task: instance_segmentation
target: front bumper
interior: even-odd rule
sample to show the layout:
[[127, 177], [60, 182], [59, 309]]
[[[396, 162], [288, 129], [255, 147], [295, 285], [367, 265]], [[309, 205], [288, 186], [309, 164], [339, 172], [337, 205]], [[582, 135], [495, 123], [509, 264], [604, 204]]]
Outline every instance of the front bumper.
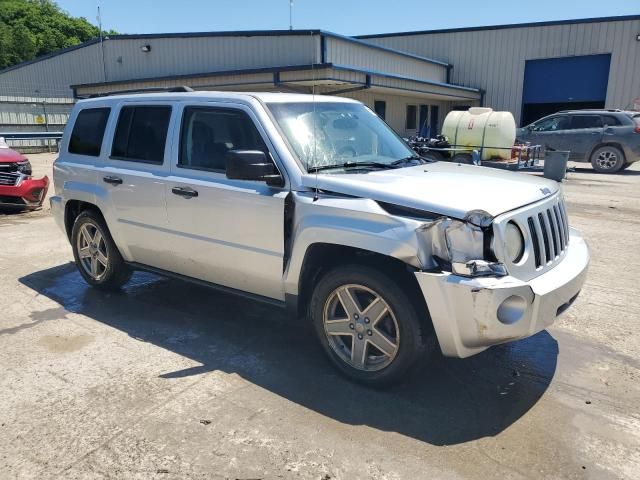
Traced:
[[16, 185], [0, 185], [0, 207], [11, 208], [26, 208], [31, 209], [40, 207], [46, 195], [49, 185], [49, 178], [45, 176], [39, 179], [24, 176]]
[[576, 298], [585, 281], [590, 257], [586, 243], [576, 230], [570, 229], [569, 247], [565, 257], [558, 265], [528, 282], [524, 282], [509, 276], [497, 278], [491, 277], [467, 278], [448, 273], [417, 272], [416, 276], [426, 302], [443, 355], [464, 358], [480, 352], [493, 345], [528, 337], [550, 326], [559, 315], [564, 312]]

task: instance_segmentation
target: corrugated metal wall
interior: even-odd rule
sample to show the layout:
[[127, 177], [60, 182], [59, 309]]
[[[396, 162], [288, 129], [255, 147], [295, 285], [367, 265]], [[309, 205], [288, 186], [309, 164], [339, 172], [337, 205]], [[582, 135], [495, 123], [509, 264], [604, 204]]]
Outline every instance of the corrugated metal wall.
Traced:
[[369, 46], [348, 41], [333, 37], [326, 37], [326, 61], [339, 65], [344, 65], [414, 78], [439, 82], [446, 82], [446, 66], [381, 50], [373, 49]]
[[446, 60], [453, 65], [451, 83], [486, 88], [485, 104], [499, 110], [510, 110], [519, 120], [521, 113], [525, 61], [531, 59], [610, 53], [612, 57], [606, 102], [606, 108], [631, 108], [634, 99], [640, 97], [640, 42], [636, 41], [636, 36], [640, 31], [640, 20], [624, 20], [603, 22], [524, 27], [493, 30], [486, 30], [365, 38], [366, 41], [414, 53], [419, 55]]
[[[73, 99], [64, 99], [40, 97], [30, 97], [0, 96], [0, 137], [3, 133], [12, 132], [59, 132], [63, 130], [67, 122], [74, 103]], [[11, 146], [25, 150], [44, 149], [55, 146], [55, 140], [19, 140], [7, 139], [7, 143]]]
[[[320, 56], [320, 44], [319, 37], [310, 35], [258, 36], [185, 37], [126, 39], [116, 39], [105, 42], [105, 50], [107, 70], [107, 81], [112, 81], [186, 74], [233, 70], [261, 68], [288, 65], [300, 65], [317, 63]], [[152, 51], [145, 53], [140, 49], [145, 45], [149, 45]]]
[[[54, 97], [72, 96], [71, 85], [129, 80], [192, 74], [286, 66], [306, 65], [323, 62], [321, 35], [316, 32], [294, 34], [214, 35], [194, 35], [158, 37], [124, 37], [105, 40], [103, 47], [98, 43], [89, 45], [0, 74], [0, 95], [46, 95]], [[327, 34], [325, 41], [325, 62], [439, 82], [446, 81], [446, 66], [374, 47], [349, 39]], [[147, 53], [141, 49], [145, 46], [151, 47]], [[104, 48], [104, 69], [102, 62]]]
[[73, 93], [69, 86], [76, 83], [88, 83], [102, 80], [102, 66], [99, 44], [93, 44], [39, 61], [0, 74], [0, 95], [5, 96], [61, 97], [71, 98]]

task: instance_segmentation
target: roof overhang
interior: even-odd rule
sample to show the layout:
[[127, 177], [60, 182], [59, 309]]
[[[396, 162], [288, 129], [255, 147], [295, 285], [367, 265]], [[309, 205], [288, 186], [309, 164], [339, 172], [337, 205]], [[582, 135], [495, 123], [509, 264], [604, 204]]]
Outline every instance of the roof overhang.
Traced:
[[154, 77], [99, 83], [72, 85], [76, 98], [125, 90], [164, 87], [169, 88], [182, 85], [187, 85], [197, 90], [213, 89], [218, 90], [280, 89], [294, 91], [298, 90], [307, 92], [315, 87], [317, 92], [323, 94], [337, 94], [366, 89], [375, 92], [433, 99], [445, 101], [481, 101], [482, 90], [475, 88], [427, 80], [389, 73], [330, 63], [284, 66], [254, 69], [212, 72], [164, 77]]

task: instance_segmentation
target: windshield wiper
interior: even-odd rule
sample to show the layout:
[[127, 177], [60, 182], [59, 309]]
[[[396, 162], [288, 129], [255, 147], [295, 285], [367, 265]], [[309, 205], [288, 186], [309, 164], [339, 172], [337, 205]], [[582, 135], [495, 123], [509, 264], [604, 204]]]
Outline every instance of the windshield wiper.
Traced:
[[363, 168], [373, 168], [390, 169], [394, 169], [399, 168], [397, 164], [389, 164], [378, 162], [347, 162], [340, 164], [334, 164], [324, 165], [309, 167], [308, 170], [310, 172], [316, 172], [324, 170], [335, 169], [344, 168], [342, 169]]
[[408, 163], [414, 160], [419, 160], [421, 164], [426, 162], [421, 157], [417, 155], [412, 155], [399, 159], [389, 164], [393, 166], [398, 166], [402, 164]]

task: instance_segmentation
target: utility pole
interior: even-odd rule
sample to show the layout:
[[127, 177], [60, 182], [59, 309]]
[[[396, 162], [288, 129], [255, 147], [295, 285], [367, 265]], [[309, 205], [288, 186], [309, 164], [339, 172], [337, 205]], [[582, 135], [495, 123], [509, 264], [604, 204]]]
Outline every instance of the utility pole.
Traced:
[[293, 30], [292, 25], [292, 16], [293, 4], [293, 0], [289, 0], [289, 30]]

